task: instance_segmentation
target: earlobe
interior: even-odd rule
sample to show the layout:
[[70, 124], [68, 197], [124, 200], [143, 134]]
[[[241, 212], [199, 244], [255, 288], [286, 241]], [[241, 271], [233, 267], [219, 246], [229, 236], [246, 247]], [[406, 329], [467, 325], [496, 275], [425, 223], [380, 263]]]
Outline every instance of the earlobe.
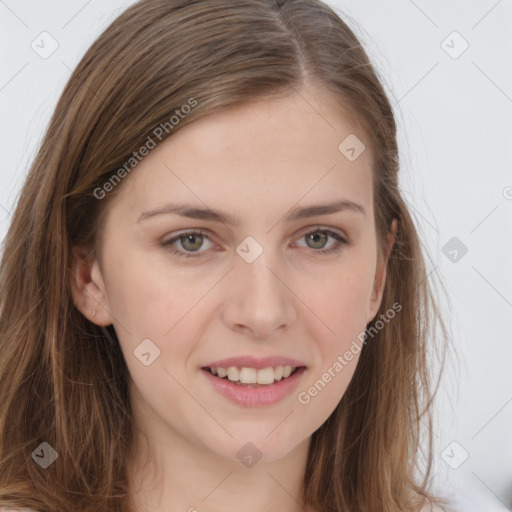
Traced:
[[383, 294], [387, 275], [387, 265], [391, 251], [395, 242], [397, 230], [397, 219], [393, 219], [390, 229], [387, 236], [387, 248], [384, 260], [380, 265], [375, 276], [371, 299], [369, 315], [367, 322], [368, 323], [373, 320], [381, 304]]
[[82, 247], [75, 247], [72, 252], [73, 256], [73, 260], [70, 285], [74, 304], [89, 321], [101, 326], [106, 326], [112, 324], [112, 321], [106, 301], [102, 276], [98, 263], [95, 259], [91, 258], [90, 251]]

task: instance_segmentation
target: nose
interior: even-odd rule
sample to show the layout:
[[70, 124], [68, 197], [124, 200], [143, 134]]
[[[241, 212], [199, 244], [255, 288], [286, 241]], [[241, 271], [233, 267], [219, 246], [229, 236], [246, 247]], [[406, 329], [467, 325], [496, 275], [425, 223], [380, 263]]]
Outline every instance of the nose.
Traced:
[[225, 300], [223, 306], [223, 320], [230, 329], [250, 335], [255, 338], [267, 339], [277, 332], [290, 327], [296, 318], [295, 295], [286, 283], [287, 277], [282, 265], [276, 264], [276, 260], [270, 257], [270, 250], [265, 250], [253, 263], [248, 263], [241, 258], [235, 260], [234, 267], [226, 277]]

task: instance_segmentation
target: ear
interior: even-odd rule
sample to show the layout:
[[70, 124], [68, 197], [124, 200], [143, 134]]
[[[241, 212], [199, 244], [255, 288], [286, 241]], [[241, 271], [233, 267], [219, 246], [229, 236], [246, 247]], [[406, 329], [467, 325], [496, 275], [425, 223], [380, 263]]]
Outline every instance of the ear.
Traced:
[[379, 262], [376, 273], [371, 297], [367, 322], [368, 323], [374, 318], [381, 304], [386, 278], [387, 263], [389, 258], [390, 253], [395, 241], [397, 229], [397, 219], [393, 219], [390, 229], [387, 236], [387, 247], [384, 261]]
[[[100, 326], [106, 326], [112, 324], [112, 319], [110, 314], [106, 297], [102, 273], [99, 264], [96, 259], [91, 256], [91, 251], [83, 247], [74, 247], [72, 251], [73, 259], [71, 275], [71, 291], [74, 304], [82, 313], [87, 318], [92, 322]], [[91, 315], [95, 309], [95, 316]]]

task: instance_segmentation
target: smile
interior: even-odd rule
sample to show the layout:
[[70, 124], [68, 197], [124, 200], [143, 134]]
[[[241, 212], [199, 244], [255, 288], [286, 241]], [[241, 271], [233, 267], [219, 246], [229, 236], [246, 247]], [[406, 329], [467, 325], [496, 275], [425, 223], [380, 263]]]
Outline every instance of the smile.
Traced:
[[287, 365], [257, 369], [248, 367], [208, 368], [201, 368], [202, 372], [217, 392], [221, 395], [238, 405], [249, 406], [258, 406], [275, 404], [290, 395], [297, 387], [302, 376], [306, 370], [306, 366], [294, 367]]

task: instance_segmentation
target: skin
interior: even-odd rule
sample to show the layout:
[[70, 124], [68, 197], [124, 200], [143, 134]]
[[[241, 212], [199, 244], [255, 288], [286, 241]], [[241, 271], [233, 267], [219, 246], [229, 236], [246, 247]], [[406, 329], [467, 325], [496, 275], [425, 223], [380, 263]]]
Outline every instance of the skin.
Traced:
[[[75, 304], [87, 318], [99, 325], [113, 324], [131, 375], [130, 394], [137, 425], [148, 436], [156, 455], [153, 465], [144, 466], [147, 451], [140, 437], [130, 475], [138, 511], [190, 510], [259, 512], [263, 510], [299, 511], [301, 483], [312, 433], [324, 423], [341, 399], [357, 366], [359, 353], [306, 405], [299, 403], [297, 393], [308, 389], [352, 344], [378, 312], [386, 276], [385, 265], [396, 233], [396, 220], [392, 223], [385, 260], [378, 262], [373, 206], [370, 145], [366, 135], [336, 110], [334, 98], [321, 89], [309, 86], [284, 98], [254, 102], [205, 117], [181, 129], [149, 153], [122, 183], [122, 190], [109, 207], [100, 259], [88, 258], [78, 249], [72, 289]], [[302, 360], [307, 367], [297, 390], [276, 405], [252, 407], [236, 405], [217, 393], [206, 379], [199, 367], [221, 358], [248, 354], [256, 356], [281, 355]], [[141, 213], [178, 200], [229, 212], [240, 219], [239, 227], [167, 214], [137, 222]], [[363, 205], [366, 215], [349, 210], [286, 223], [281, 220], [291, 208], [324, 203], [344, 198]], [[195, 241], [177, 240], [173, 245], [177, 250], [203, 253], [197, 258], [180, 257], [158, 243], [201, 227], [209, 232]], [[366, 149], [355, 161], [349, 161], [337, 147], [352, 132], [366, 143]], [[250, 235], [263, 247], [263, 254], [249, 264], [234, 251]], [[160, 349], [160, 356], [146, 367], [133, 352], [147, 337]], [[240, 462], [236, 453], [249, 441], [261, 452], [261, 459], [249, 469]], [[324, 256], [318, 250], [337, 246], [336, 239], [322, 235], [322, 229], [331, 229], [351, 242]], [[317, 240], [308, 240], [307, 233], [317, 233]]]

